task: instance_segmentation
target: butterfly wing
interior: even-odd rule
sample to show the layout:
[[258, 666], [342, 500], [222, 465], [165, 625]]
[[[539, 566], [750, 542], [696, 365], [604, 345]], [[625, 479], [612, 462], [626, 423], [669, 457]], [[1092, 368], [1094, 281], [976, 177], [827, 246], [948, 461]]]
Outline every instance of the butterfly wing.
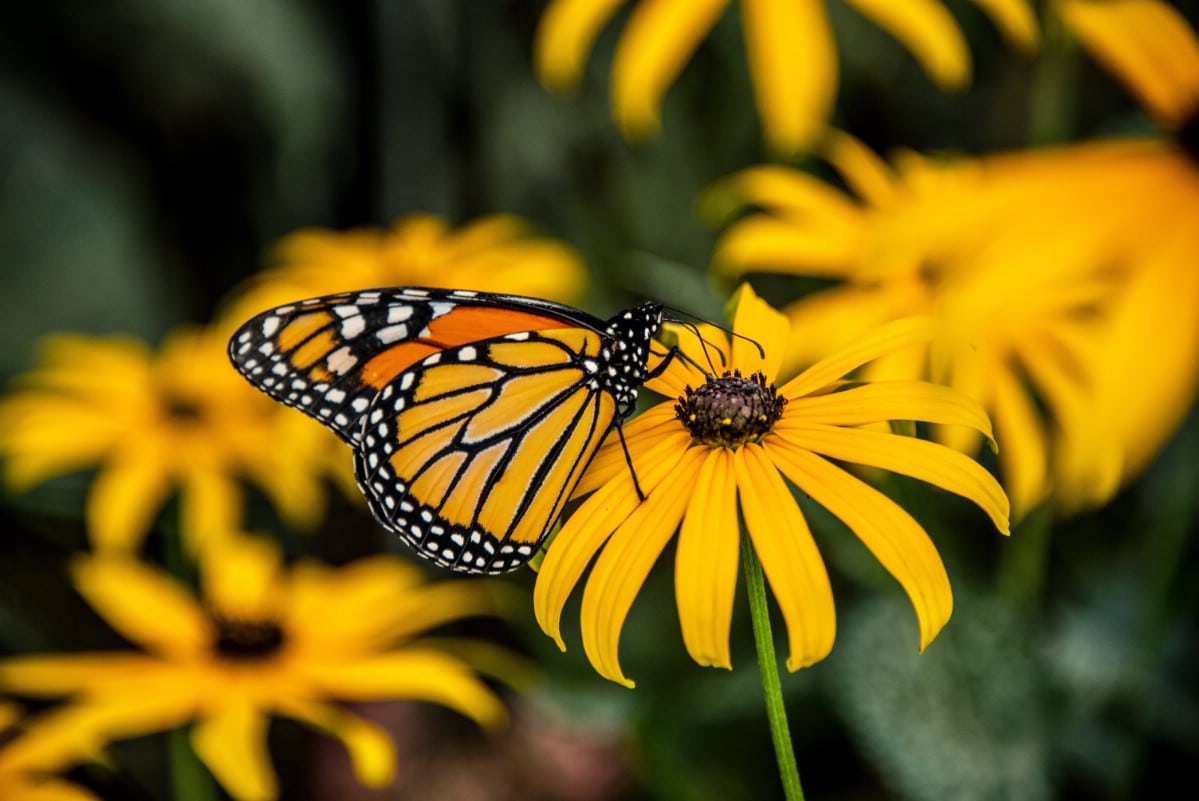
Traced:
[[302, 301], [267, 311], [246, 322], [231, 338], [229, 352], [235, 367], [255, 386], [282, 403], [295, 407], [324, 423], [350, 444], [359, 444], [364, 418], [379, 392], [410, 367], [430, 355], [480, 340], [517, 332], [578, 326], [597, 330], [603, 323], [573, 308], [536, 299], [486, 293], [416, 288], [402, 288], [345, 293]]
[[525, 331], [473, 343], [427, 356], [391, 380], [378, 393], [368, 411], [355, 460], [356, 476], [376, 518], [427, 559], [460, 572], [501, 573], [520, 567], [536, 552], [616, 417], [616, 401], [610, 392], [603, 391], [598, 377], [603, 338], [590, 328], [561, 328]]

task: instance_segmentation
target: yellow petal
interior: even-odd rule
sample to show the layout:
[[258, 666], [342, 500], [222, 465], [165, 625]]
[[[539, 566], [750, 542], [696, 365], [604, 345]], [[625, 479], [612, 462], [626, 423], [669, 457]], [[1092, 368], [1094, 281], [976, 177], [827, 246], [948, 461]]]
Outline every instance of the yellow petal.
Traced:
[[577, 508], [550, 545], [538, 574], [534, 590], [534, 610], [539, 626], [565, 652], [566, 646], [561, 634], [561, 614], [567, 600], [589, 563], [615, 529], [638, 507], [639, 499], [630, 483], [606, 483]]
[[684, 512], [704, 451], [700, 448], [691, 448], [681, 453], [671, 468], [671, 473], [644, 502], [640, 504], [612, 534], [592, 569], [582, 600], [581, 617], [583, 646], [590, 662], [600, 675], [631, 688], [635, 684], [623, 675], [618, 660], [619, 637], [632, 602], [657, 558], [676, 530]]
[[[565, 651], [565, 645], [560, 632], [561, 613], [567, 599], [588, 565], [610, 535], [638, 507], [639, 499], [630, 479], [606, 483], [575, 510], [556, 536], [547, 553], [534, 587], [534, 609], [539, 625]], [[646, 493], [656, 492], [659, 484], [671, 474], [676, 464], [675, 454], [681, 453], [689, 446], [690, 436], [680, 427], [671, 436], [663, 438], [636, 459], [639, 483]]]
[[957, 90], [969, 83], [971, 68], [970, 58], [965, 41], [953, 18], [938, 0], [908, 0], [902, 4], [890, 0], [845, 0], [852, 6], [897, 38], [914, 56], [932, 80], [945, 90]]
[[709, 450], [702, 461], [679, 532], [675, 568], [675, 594], [684, 643], [691, 658], [701, 665], [730, 668], [729, 637], [737, 577], [739, 544], [736, 486], [733, 474], [731, 452], [719, 448]]
[[31, 391], [0, 400], [0, 451], [3, 455], [4, 481], [13, 492], [24, 492], [51, 477], [90, 467], [101, 461], [109, 450], [122, 439], [124, 431], [106, 415], [73, 399], [58, 398]]
[[327, 704], [309, 703], [294, 699], [288, 699], [278, 707], [281, 713], [325, 731], [338, 739], [346, 746], [355, 776], [365, 787], [382, 788], [391, 783], [395, 776], [396, 760], [395, 747], [386, 731], [376, 724]]
[[836, 94], [838, 78], [834, 37], [826, 15], [823, 0], [742, 0], [741, 7], [747, 53], [756, 101], [767, 144], [776, 151], [787, 155], [807, 146], [821, 133], [831, 111]]
[[813, 423], [847, 426], [856, 426], [892, 420], [919, 421], [967, 427], [983, 434], [993, 441], [991, 422], [982, 406], [962, 392], [941, 385], [918, 381], [895, 380], [875, 382], [824, 395], [799, 397], [788, 403], [783, 417], [775, 426], [776, 431], [789, 430], [793, 424], [806, 425]]
[[240, 527], [243, 503], [243, 493], [238, 483], [222, 471], [197, 467], [182, 478], [179, 515], [181, 535], [186, 548], [193, 556], [200, 552], [204, 540], [228, 537]]
[[994, 372], [991, 378], [993, 389], [993, 416], [1000, 449], [998, 454], [1002, 479], [1011, 503], [1013, 520], [1018, 521], [1042, 500], [1049, 493], [1048, 460], [1048, 441], [1037, 411], [1025, 388], [1018, 379], [1007, 370]]
[[936, 549], [926, 533], [904, 509], [881, 493], [833, 464], [778, 437], [770, 437], [767, 442], [767, 451], [774, 464], [797, 486], [849, 527], [903, 588], [913, 604], [919, 623], [921, 650], [928, 645], [948, 620], [952, 611], [952, 594], [944, 566]]
[[980, 465], [968, 456], [933, 442], [892, 434], [860, 429], [849, 429], [831, 425], [805, 424], [794, 426], [776, 434], [794, 444], [833, 459], [887, 470], [915, 478], [972, 501], [986, 512], [1001, 533], [1009, 533], [1009, 500], [997, 480]]
[[[638, 476], [638, 481], [642, 483], [641, 467], [647, 460], [655, 458], [647, 452], [655, 450], [665, 437], [676, 441], [685, 436], [671, 402], [654, 405], [623, 426], [623, 430], [628, 449], [627, 455], [614, 431], [587, 469], [574, 494], [580, 497], [609, 482], [629, 474], [630, 459]], [[685, 447], [685, 438], [679, 447]], [[682, 395], [681, 387], [677, 397]]]
[[753, 272], [773, 272], [832, 277], [845, 277], [851, 273], [860, 248], [860, 240], [852, 236], [836, 236], [836, 231], [822, 230], [808, 224], [798, 225], [793, 221], [776, 219], [762, 215], [751, 215], [729, 226], [721, 237], [713, 256], [713, 264], [718, 274], [734, 277]]
[[534, 41], [534, 58], [537, 75], [543, 84], [553, 90], [567, 89], [579, 83], [588, 54], [600, 29], [626, 0], [553, 0], [545, 10], [539, 24]]
[[277, 782], [267, 749], [266, 737], [268, 720], [260, 711], [245, 703], [227, 702], [195, 724], [190, 739], [197, 755], [206, 764], [223, 788], [237, 801], [272, 801], [278, 794]]
[[789, 649], [787, 669], [794, 671], [823, 659], [830, 652], [835, 638], [836, 622], [832, 591], [824, 564], [804, 518], [790, 491], [760, 445], [747, 445], [739, 451], [734, 462], [742, 512], [754, 548], [783, 616], [788, 631]]
[[773, 308], [756, 294], [748, 283], [743, 283], [734, 293], [729, 302], [735, 309], [731, 317], [735, 334], [732, 343], [732, 364], [744, 377], [760, 371], [768, 382], [775, 382], [791, 329], [787, 317]]
[[1174, 126], [1181, 124], [1199, 100], [1199, 41], [1181, 13], [1165, 3], [1154, 0], [1108, 0], [1104, 2], [1064, 0], [1059, 5], [1059, 12], [1067, 26], [1090, 53], [1127, 84], [1153, 114]]
[[838, 171], [855, 194], [872, 207], [886, 207], [894, 201], [899, 190], [897, 179], [891, 167], [871, 149], [855, 137], [843, 131], [835, 130], [829, 133], [824, 142], [822, 149], [824, 156]]
[[149, 671], [155, 670], [160, 664], [157, 659], [138, 652], [129, 651], [112, 653], [87, 653], [60, 655], [31, 655], [0, 658], [0, 686], [17, 694], [44, 697], [76, 694], [86, 690], [91, 691], [111, 685], [127, 684], [130, 676], [140, 680]]
[[616, 50], [612, 71], [612, 101], [613, 113], [620, 128], [629, 138], [642, 138], [658, 131], [661, 100], [704, 36], [709, 32], [725, 9], [730, 0], [642, 0], [633, 10]]
[[403, 698], [440, 704], [456, 711], [486, 727], [496, 727], [507, 721], [507, 714], [502, 702], [462, 662], [443, 653], [414, 647], [408, 649], [358, 658], [351, 662], [297, 665], [307, 678], [330, 695], [348, 700], [363, 701]]
[[794, 375], [797, 369], [809, 366], [820, 359], [847, 346], [866, 332], [895, 317], [894, 292], [873, 287], [864, 288], [851, 284], [842, 284], [807, 296], [789, 305], [785, 310], [791, 321], [791, 337], [781, 370], [783, 375]]
[[1035, 13], [1030, 4], [1024, 0], [973, 0], [974, 4], [981, 8], [992, 20], [1007, 40], [1013, 45], [1026, 51], [1031, 50], [1038, 45], [1040, 36]]
[[935, 328], [932, 319], [925, 317], [911, 317], [893, 321], [878, 327], [863, 335], [848, 347], [821, 360], [804, 371], [781, 388], [781, 393], [790, 400], [826, 387], [867, 362], [910, 346], [927, 342], [934, 338]]
[[166, 464], [156, 448], [128, 449], [112, 460], [98, 473], [88, 496], [86, 513], [91, 541], [97, 550], [127, 550], [135, 548], [148, 533], [171, 488]]
[[205, 651], [212, 643], [212, 631], [209, 619], [190, 594], [169, 575], [141, 564], [130, 556], [118, 555], [85, 558], [75, 563], [72, 572], [76, 587], [94, 609], [115, 629], [133, 643], [154, 651], [176, 657], [194, 656]]
[[259, 537], [233, 536], [207, 542], [200, 554], [200, 572], [204, 596], [213, 609], [221, 615], [235, 620], [266, 621], [275, 619], [282, 601], [280, 590], [281, 552], [274, 543]]

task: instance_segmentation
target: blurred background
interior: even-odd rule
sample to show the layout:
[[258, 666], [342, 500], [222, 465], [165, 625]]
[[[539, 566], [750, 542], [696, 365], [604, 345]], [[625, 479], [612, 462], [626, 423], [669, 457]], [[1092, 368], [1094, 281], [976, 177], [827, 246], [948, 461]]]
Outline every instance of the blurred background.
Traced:
[[[606, 85], [618, 24], [603, 30], [579, 91], [559, 98], [537, 83], [530, 60], [543, 3], [532, 0], [94, 0], [4, 4], [0, 26], [0, 378], [8, 381], [37, 364], [38, 339], [53, 332], [128, 333], [154, 343], [180, 322], [206, 322], [284, 234], [308, 227], [388, 226], [407, 213], [432, 212], [457, 225], [495, 211], [520, 215], [579, 251], [591, 275], [580, 305], [601, 316], [648, 296], [715, 320], [731, 287], [708, 276], [717, 231], [700, 220], [695, 201], [716, 180], [764, 160], [736, 14], [726, 14], [665, 99], [662, 135], [644, 143], [627, 143], [610, 120]], [[1199, 595], [1195, 489], [1199, 486], [1199, 428], [1193, 411], [1146, 473], [1097, 511], [1031, 526], [1005, 542], [990, 531], [937, 530], [938, 510], [918, 511], [946, 560], [955, 591], [955, 617], [926, 654], [915, 654], [915, 623], [901, 591], [812, 512], [835, 586], [840, 636], [830, 659], [783, 679], [800, 771], [812, 799], [1115, 799], [1155, 797], [1199, 759]], [[543, 681], [514, 703], [514, 728], [490, 738], [449, 713], [410, 704], [380, 705], [369, 713], [388, 724], [400, 748], [400, 777], [391, 789], [370, 792], [346, 780], [336, 744], [283, 723], [272, 729], [272, 752], [286, 798], [768, 799], [780, 796], [743, 601], [738, 600], [732, 673], [699, 668], [685, 657], [676, 624], [668, 558], [637, 601], [622, 643], [622, 658], [638, 687], [631, 692], [596, 677], [578, 646], [577, 599], [568, 607], [565, 655], [537, 629], [529, 607], [483, 632], [531, 655]], [[841, 55], [841, 88], [834, 122], [882, 153], [896, 147], [973, 155], [1026, 147], [1034, 137], [1031, 98], [1044, 78], [1039, 59], [1008, 49], [974, 4], [947, 2], [970, 44], [976, 71], [969, 90], [939, 93], [900, 46], [841, 3], [829, 3]], [[64, 565], [87, 545], [81, 513], [90, 475], [81, 472], [0, 500], [0, 648], [6, 653], [111, 647], [121, 642], [74, 594]], [[1065, 61], [1068, 103], [1053, 134], [1065, 141], [1152, 130], [1131, 97], [1080, 52]], [[287, 549], [337, 562], [391, 547], [355, 501], [337, 494], [313, 534], [280, 533]], [[119, 744], [112, 764], [72, 774], [102, 798], [167, 799], [170, 793], [158, 745], [147, 738]], [[1036, 592], [1005, 591], [998, 564], [1017, 559], [1020, 534], [1048, 539]], [[783, 301], [777, 281], [764, 280], [758, 290]], [[533, 574], [516, 574], [510, 583], [529, 592]], [[1193, 24], [1199, 3], [1178, 2]]]

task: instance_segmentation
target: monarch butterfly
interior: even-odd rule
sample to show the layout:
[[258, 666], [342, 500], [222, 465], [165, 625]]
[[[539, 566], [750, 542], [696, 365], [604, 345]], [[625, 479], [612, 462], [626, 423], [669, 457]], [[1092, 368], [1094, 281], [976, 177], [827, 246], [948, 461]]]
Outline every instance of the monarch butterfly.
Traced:
[[517, 569], [536, 553], [608, 431], [631, 413], [640, 387], [651, 375], [646, 363], [651, 341], [663, 322], [663, 305], [650, 302], [622, 312], [606, 322], [566, 305], [514, 295], [407, 287], [344, 293], [300, 301], [263, 312], [242, 325], [229, 342], [232, 364], [259, 390], [320, 420], [353, 447], [356, 479], [376, 520], [426, 559], [457, 572], [495, 574]]

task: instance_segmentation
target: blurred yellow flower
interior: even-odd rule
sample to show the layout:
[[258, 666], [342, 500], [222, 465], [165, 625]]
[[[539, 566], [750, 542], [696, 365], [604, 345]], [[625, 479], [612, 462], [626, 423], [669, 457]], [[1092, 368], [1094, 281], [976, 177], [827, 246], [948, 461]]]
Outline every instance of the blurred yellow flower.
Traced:
[[1158, 0], [1058, 0], [1057, 11], [1070, 32], [1094, 58], [1103, 64], [1129, 88], [1153, 117], [1168, 129], [1179, 131], [1187, 125], [1199, 126], [1199, 44], [1192, 29], [1178, 9]]
[[[836, 45], [823, 0], [740, 0], [741, 20], [755, 99], [765, 139], [771, 148], [787, 154], [804, 147], [821, 134], [834, 104], [838, 83]], [[725, 11], [731, 0], [641, 0], [633, 10], [616, 50], [611, 77], [611, 100], [614, 116], [627, 137], [639, 137], [657, 132], [662, 98], [698, 46]], [[958, 89], [970, 81], [971, 63], [965, 40], [945, 6], [936, 0], [910, 0], [901, 4], [879, 0], [847, 0], [848, 4], [894, 36], [914, 56], [932, 80], [944, 89]], [[579, 84], [587, 57], [601, 28], [625, 2], [621, 0], [554, 0], [545, 10], [535, 40], [535, 64], [542, 83], [555, 90]], [[1012, 43], [1027, 50], [1035, 46], [1039, 36], [1034, 13], [1025, 0], [974, 0]]]
[[80, 729], [60, 715], [53, 713], [29, 720], [22, 720], [17, 705], [0, 701], [0, 797], [6, 801], [98, 801], [95, 795], [54, 775], [69, 767], [80, 758], [90, 756], [84, 749], [87, 739], [80, 737]]
[[[541, 566], [533, 598], [540, 627], [564, 649], [559, 624], [564, 604], [590, 562], [595, 560], [581, 600], [582, 642], [589, 659], [600, 675], [632, 687], [618, 663], [618, 641], [628, 610], [655, 561], [678, 528], [675, 580], [677, 608], [689, 656], [702, 665], [730, 667], [729, 635], [739, 556], [739, 514], [787, 625], [790, 647], [787, 667], [793, 671], [826, 657], [834, 642], [835, 622], [832, 592], [824, 565], [789, 483], [844, 522], [905, 589], [918, 617], [921, 649], [932, 640], [950, 617], [953, 596], [941, 558], [925, 531], [901, 506], [836, 464], [857, 463], [909, 475], [975, 502], [1003, 534], [1008, 532], [1008, 499], [989, 472], [961, 453], [924, 440], [864, 428], [887, 420], [928, 421], [965, 426], [989, 436], [990, 425], [980, 406], [948, 388], [916, 381], [853, 383], [842, 378], [869, 361], [926, 340], [933, 333], [926, 318], [897, 321], [865, 335], [777, 389], [774, 384], [790, 330], [787, 320], [743, 285], [735, 300], [733, 343], [711, 326], [702, 327], [703, 345], [688, 328], [674, 327], [687, 360], [675, 359], [648, 387], [669, 398], [624, 426], [628, 452], [645, 499], [639, 501], [620, 442], [607, 442], [582, 480], [577, 495], [590, 494], [558, 532]], [[704, 375], [693, 365], [719, 360], [724, 376]]]
[[227, 531], [241, 523], [243, 494], [238, 480], [247, 480], [262, 490], [288, 522], [297, 526], [311, 525], [323, 512], [322, 476], [333, 469], [327, 462], [331, 436], [296, 412], [279, 406], [250, 388], [228, 363], [224, 336], [213, 330], [187, 327], [170, 333], [157, 352], [130, 338], [59, 335], [47, 339], [41, 366], [19, 377], [14, 391], [0, 400], [0, 455], [3, 459], [3, 476], [9, 488], [20, 493], [55, 475], [98, 466], [85, 513], [90, 536], [96, 548], [137, 548], [173, 490], [179, 491], [181, 528], [184, 538], [193, 548], [210, 533]]
[[270, 266], [255, 276], [233, 296], [231, 307], [222, 316], [235, 326], [257, 313], [295, 300], [348, 291], [395, 286], [419, 286], [476, 290], [529, 295], [567, 302], [580, 297], [586, 284], [586, 270], [576, 253], [560, 241], [537, 235], [530, 223], [513, 216], [497, 214], [482, 217], [454, 230], [441, 218], [426, 214], [415, 214], [399, 219], [390, 231], [365, 228], [342, 232], [318, 228], [296, 231], [279, 241], [270, 255]]
[[355, 774], [362, 783], [376, 788], [390, 782], [395, 766], [394, 746], [382, 729], [335, 703], [402, 698], [429, 701], [450, 707], [488, 727], [505, 721], [505, 708], [462, 659], [419, 635], [431, 628], [470, 615], [489, 613], [494, 605], [481, 584], [458, 581], [424, 585], [418, 570], [389, 555], [372, 557], [340, 568], [305, 561], [286, 571], [276, 547], [263, 540], [230, 535], [204, 548], [200, 560], [201, 597], [195, 598], [172, 578], [123, 554], [82, 559], [73, 569], [78, 590], [110, 625], [143, 651], [27, 655], [0, 659], [0, 688], [11, 693], [48, 698], [66, 697], [76, 725], [100, 743], [144, 735], [192, 723], [191, 744], [225, 789], [239, 801], [276, 798], [277, 787], [265, 741], [269, 719], [277, 715], [301, 721], [340, 739], [348, 749]]
[[[1199, 44], [1178, 13], [1154, 2], [1080, 2], [1061, 4], [1066, 24], [1114, 67], [1126, 69], [1132, 89], [1146, 92], [1151, 111], [1178, 132], [1177, 139], [1123, 139], [943, 164], [902, 153], [891, 167], [847, 135], [831, 135], [826, 153], [857, 198], [802, 173], [771, 167], [747, 169], [713, 190], [708, 202], [718, 214], [738, 202], [758, 208], [726, 229], [714, 258], [718, 270], [733, 278], [758, 270], [812, 276], [843, 282], [799, 301], [787, 309], [796, 331], [786, 365], [805, 365], [883, 321], [922, 312], [937, 315], [947, 339], [964, 345], [957, 352], [915, 352], [874, 365], [873, 375], [929, 377], [951, 383], [985, 404], [995, 423], [1003, 476], [1017, 518], [1050, 494], [1065, 512], [1101, 504], [1152, 458], [1192, 404], [1199, 379], [1199, 234], [1199, 168], [1193, 130], [1199, 130]], [[940, 431], [944, 441], [968, 449], [972, 442], [959, 431]]]

